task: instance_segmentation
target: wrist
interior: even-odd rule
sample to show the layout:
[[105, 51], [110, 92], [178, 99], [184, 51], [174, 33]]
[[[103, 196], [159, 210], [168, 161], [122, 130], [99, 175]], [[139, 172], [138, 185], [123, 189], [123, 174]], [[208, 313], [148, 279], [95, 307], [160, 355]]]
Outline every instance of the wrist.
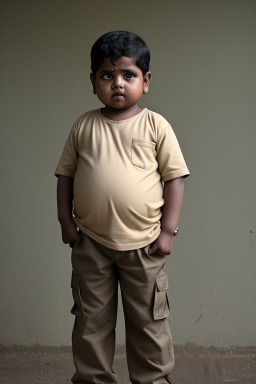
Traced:
[[178, 231], [179, 231], [178, 227], [177, 227], [173, 229], [167, 228], [169, 229], [163, 228], [162, 227], [162, 232], [168, 233], [168, 235], [173, 236], [174, 236], [174, 237], [178, 235]]

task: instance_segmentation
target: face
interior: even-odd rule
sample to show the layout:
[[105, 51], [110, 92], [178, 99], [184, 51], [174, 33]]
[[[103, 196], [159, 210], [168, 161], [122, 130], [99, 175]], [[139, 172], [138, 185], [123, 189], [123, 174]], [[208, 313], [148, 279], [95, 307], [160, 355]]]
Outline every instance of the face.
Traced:
[[151, 78], [151, 74], [149, 71], [144, 77], [140, 68], [136, 64], [136, 58], [133, 58], [122, 56], [112, 63], [110, 58], [105, 58], [95, 75], [91, 74], [91, 79], [93, 86], [93, 91], [99, 99], [106, 107], [106, 108], [114, 110], [127, 109], [134, 107], [142, 96], [142, 94], [148, 92], [149, 85]]

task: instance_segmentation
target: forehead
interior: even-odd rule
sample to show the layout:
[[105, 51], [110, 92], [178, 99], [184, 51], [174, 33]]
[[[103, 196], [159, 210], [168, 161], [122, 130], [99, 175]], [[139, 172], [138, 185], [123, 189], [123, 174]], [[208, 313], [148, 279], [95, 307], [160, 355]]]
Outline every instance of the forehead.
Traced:
[[108, 57], [106, 58], [104, 58], [103, 62], [100, 64], [99, 69], [103, 69], [102, 68], [110, 70], [132, 69], [136, 69], [140, 70], [140, 69], [136, 64], [136, 59], [137, 58], [133, 57], [122, 56], [114, 60]]

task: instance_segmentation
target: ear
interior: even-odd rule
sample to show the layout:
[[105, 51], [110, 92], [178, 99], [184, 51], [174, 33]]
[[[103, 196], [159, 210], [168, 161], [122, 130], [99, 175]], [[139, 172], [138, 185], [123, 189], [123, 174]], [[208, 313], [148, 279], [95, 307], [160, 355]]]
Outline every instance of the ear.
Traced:
[[90, 78], [93, 88], [93, 93], [96, 94], [97, 93], [96, 90], [95, 81], [95, 77], [93, 73], [90, 74]]
[[151, 72], [147, 72], [144, 77], [143, 82], [143, 92], [144, 94], [148, 93], [149, 87], [149, 83], [150, 85], [152, 75]]

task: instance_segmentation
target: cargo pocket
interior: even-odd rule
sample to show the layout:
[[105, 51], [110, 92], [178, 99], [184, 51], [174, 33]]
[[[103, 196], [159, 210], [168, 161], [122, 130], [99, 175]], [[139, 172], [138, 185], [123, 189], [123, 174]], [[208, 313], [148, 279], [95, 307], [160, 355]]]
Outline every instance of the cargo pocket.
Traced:
[[170, 309], [167, 289], [168, 291], [168, 281], [167, 274], [165, 274], [161, 276], [156, 278], [155, 287], [155, 292], [154, 305], [153, 314], [154, 320], [164, 319], [168, 317], [170, 313]]
[[155, 157], [155, 148], [156, 144], [155, 143], [150, 141], [134, 139], [133, 137], [132, 141], [131, 154], [131, 160], [132, 164], [140, 168], [146, 169], [150, 169], [152, 167]]
[[72, 274], [71, 283], [72, 293], [74, 301], [74, 304], [71, 310], [71, 313], [76, 316], [84, 317], [84, 312], [81, 298], [80, 287], [80, 281], [79, 276], [78, 276], [73, 273]]

